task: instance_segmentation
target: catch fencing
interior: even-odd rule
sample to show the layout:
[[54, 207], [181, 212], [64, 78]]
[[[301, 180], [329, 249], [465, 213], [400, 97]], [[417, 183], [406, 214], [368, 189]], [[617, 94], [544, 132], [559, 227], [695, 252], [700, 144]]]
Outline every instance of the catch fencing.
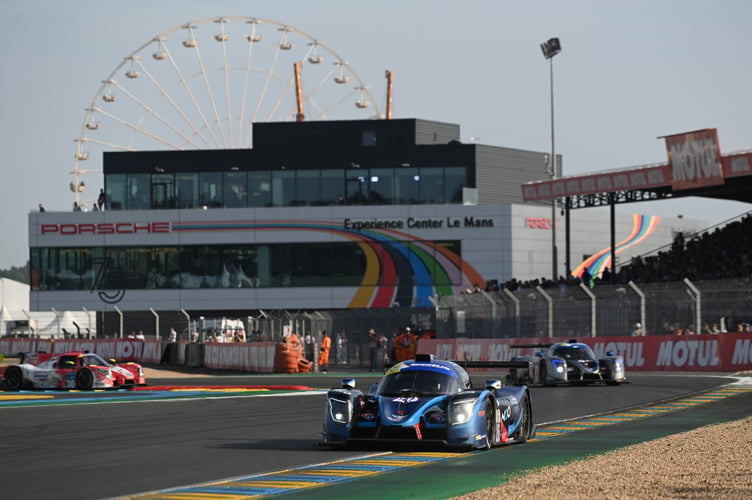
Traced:
[[[672, 282], [615, 284], [598, 282], [591, 288], [580, 285], [554, 288], [533, 287], [434, 297], [434, 307], [424, 308], [397, 307], [380, 309], [358, 309], [315, 311], [255, 311], [223, 323], [224, 318], [193, 316], [185, 311], [97, 312], [95, 330], [86, 328], [85, 338], [107, 339], [126, 338], [143, 331], [146, 339], [166, 340], [172, 327], [176, 330], [178, 339], [188, 342], [231, 341], [232, 333], [224, 330], [223, 325], [243, 323], [245, 341], [278, 341], [290, 333], [296, 333], [304, 343], [307, 359], [313, 359], [323, 331], [328, 331], [332, 339], [331, 364], [365, 367], [369, 364], [367, 332], [372, 328], [390, 340], [397, 329], [410, 326], [416, 331], [433, 330], [436, 338], [492, 339], [532, 337], [561, 337], [578, 338], [632, 335], [636, 323], [640, 323], [642, 332], [647, 335], [673, 334], [679, 330], [706, 333], [715, 326], [720, 331], [748, 331], [752, 318], [752, 281], [749, 277], [723, 280], [692, 282], [688, 280]], [[82, 338], [84, 332], [64, 338]]]

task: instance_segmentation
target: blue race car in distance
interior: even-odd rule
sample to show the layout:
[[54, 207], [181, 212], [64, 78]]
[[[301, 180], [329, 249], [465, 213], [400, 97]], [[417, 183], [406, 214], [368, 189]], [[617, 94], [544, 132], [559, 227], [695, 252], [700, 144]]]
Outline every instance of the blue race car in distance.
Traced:
[[323, 428], [323, 444], [334, 447], [356, 444], [396, 443], [435, 444], [468, 449], [483, 449], [505, 444], [522, 443], [535, 436], [530, 392], [526, 386], [505, 386], [498, 380], [489, 380], [482, 389], [474, 389], [467, 371], [454, 361], [435, 360], [429, 355], [417, 355], [416, 359], [400, 362], [390, 368], [379, 383], [366, 394], [355, 388], [355, 379], [343, 379], [342, 387], [328, 390]]
[[535, 356], [540, 360], [537, 364], [532, 361], [529, 356], [519, 356], [514, 358], [515, 361], [530, 361], [531, 367], [527, 379], [529, 383], [539, 383], [546, 386], [562, 384], [579, 384], [604, 383], [608, 385], [618, 385], [626, 380], [625, 366], [623, 357], [610, 351], [606, 352], [605, 357], [598, 359], [591, 348], [587, 344], [571, 339], [569, 341], [550, 344], [512, 344], [512, 348], [546, 348], [545, 351], [536, 352]]

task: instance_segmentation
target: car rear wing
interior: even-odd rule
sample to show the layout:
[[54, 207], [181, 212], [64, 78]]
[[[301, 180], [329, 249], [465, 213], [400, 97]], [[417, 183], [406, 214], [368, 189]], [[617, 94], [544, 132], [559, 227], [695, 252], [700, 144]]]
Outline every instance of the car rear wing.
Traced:
[[508, 347], [513, 348], [547, 348], [553, 345], [553, 343], [537, 343], [535, 344], [512, 344]]
[[19, 364], [30, 364], [36, 366], [45, 361], [51, 358], [54, 354], [39, 351], [37, 352], [19, 352], [16, 356], [20, 359]]
[[506, 383], [513, 385], [524, 385], [530, 383], [534, 380], [534, 373], [535, 363], [534, 358], [528, 357], [521, 359], [515, 359], [508, 361], [454, 361], [464, 368], [492, 368], [509, 369], [509, 374], [506, 378]]
[[[486, 361], [464, 360], [451, 360], [464, 368], [482, 368], [491, 369], [495, 368], [506, 369], [510, 371], [507, 382], [513, 385], [522, 385], [529, 383], [533, 380], [535, 363], [534, 358], [526, 357], [519, 359], [515, 359], [508, 361]], [[418, 361], [429, 361], [434, 359], [433, 355], [423, 354], [418, 354], [415, 359]], [[385, 371], [400, 362], [385, 362], [384, 367]]]

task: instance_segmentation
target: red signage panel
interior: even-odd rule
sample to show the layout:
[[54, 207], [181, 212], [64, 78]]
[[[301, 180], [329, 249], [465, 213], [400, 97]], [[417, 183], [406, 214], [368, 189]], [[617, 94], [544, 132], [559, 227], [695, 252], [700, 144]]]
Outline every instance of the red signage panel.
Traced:
[[721, 156], [717, 129], [706, 129], [686, 133], [664, 136], [672, 175], [672, 187], [674, 191], [691, 189], [724, 184], [724, 177], [721, 162]]
[[752, 175], [752, 153], [746, 152], [747, 153], [734, 154], [722, 157], [722, 162], [724, 177], [736, 177]]

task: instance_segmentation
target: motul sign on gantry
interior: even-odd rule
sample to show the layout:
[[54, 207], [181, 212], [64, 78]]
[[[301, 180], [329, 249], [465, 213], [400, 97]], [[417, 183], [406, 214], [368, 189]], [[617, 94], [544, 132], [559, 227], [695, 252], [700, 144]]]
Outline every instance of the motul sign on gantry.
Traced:
[[675, 191], [723, 184], [724, 180], [717, 129], [706, 129], [665, 137], [668, 159], [672, 174], [672, 187]]
[[41, 224], [40, 229], [41, 235], [50, 235], [54, 234], [63, 235], [100, 235], [123, 234], [139, 234], [171, 233], [171, 222], [122, 222], [120, 223], [95, 223], [61, 224]]

